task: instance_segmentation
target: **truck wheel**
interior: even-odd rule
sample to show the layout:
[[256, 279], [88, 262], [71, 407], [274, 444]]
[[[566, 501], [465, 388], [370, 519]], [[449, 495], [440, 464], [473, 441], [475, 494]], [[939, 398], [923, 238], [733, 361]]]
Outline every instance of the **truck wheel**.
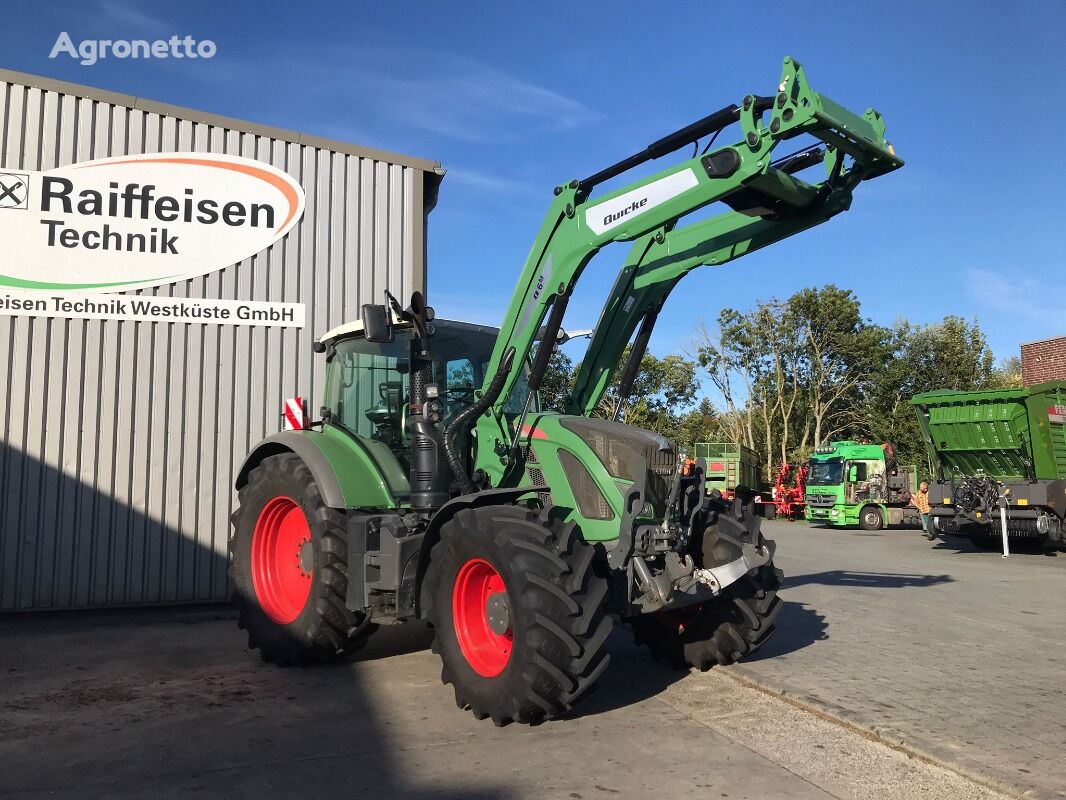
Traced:
[[346, 609], [347, 575], [347, 537], [343, 512], [326, 507], [311, 472], [297, 455], [288, 453], [266, 457], [250, 474], [247, 484], [239, 490], [239, 507], [232, 517], [232, 529], [229, 541], [229, 574], [235, 585], [234, 599], [239, 609], [239, 626], [248, 631], [248, 647], [259, 650], [263, 661], [285, 666], [326, 661], [348, 653], [364, 642], [372, 629], [366, 615]]
[[[677, 668], [695, 667], [705, 671], [715, 665], [727, 665], [740, 660], [764, 644], [774, 631], [774, 622], [783, 604], [777, 596], [784, 575], [771, 561], [726, 588], [714, 600], [687, 607], [640, 616], [629, 620], [637, 644], [647, 646], [655, 658], [665, 660]], [[734, 514], [723, 511], [705, 531], [703, 547], [703, 564], [724, 563], [739, 554], [740, 543], [746, 534], [746, 527]], [[764, 539], [757, 527], [750, 535], [754, 541], [774, 549], [774, 541]]]
[[882, 528], [884, 523], [883, 516], [879, 508], [875, 506], [865, 506], [860, 510], [859, 519], [859, 525], [860, 529], [868, 531], [876, 531]]
[[463, 510], [441, 527], [441, 538], [432, 551], [426, 590], [427, 616], [435, 631], [432, 648], [442, 659], [442, 682], [453, 685], [457, 706], [470, 709], [479, 720], [490, 716], [497, 726], [513, 721], [534, 724], [564, 712], [596, 681], [610, 662], [603, 646], [613, 624], [605, 605], [608, 589], [606, 579], [596, 574], [593, 567], [594, 549], [582, 540], [574, 524], [564, 524], [527, 509], [508, 505]]

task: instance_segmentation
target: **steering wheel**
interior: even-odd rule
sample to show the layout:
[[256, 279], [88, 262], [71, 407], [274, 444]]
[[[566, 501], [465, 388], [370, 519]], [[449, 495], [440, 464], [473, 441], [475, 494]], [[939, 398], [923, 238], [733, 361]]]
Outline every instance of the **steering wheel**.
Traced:
[[457, 403], [465, 405], [472, 405], [474, 401], [474, 395], [475, 389], [471, 386], [458, 386], [449, 388], [443, 391], [440, 396], [447, 401], [449, 405], [453, 403]]

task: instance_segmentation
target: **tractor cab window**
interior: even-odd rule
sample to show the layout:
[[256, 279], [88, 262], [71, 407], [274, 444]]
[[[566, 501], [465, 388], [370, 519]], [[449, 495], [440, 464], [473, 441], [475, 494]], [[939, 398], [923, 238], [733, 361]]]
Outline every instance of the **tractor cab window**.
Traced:
[[380, 442], [388, 447], [406, 469], [407, 460], [403, 421], [409, 388], [409, 340], [407, 332], [398, 332], [395, 341], [388, 343], [372, 343], [358, 336], [336, 342], [328, 362], [324, 405], [329, 409], [331, 422], [359, 436]]
[[[337, 340], [328, 356], [325, 403], [331, 414], [331, 421], [353, 434], [385, 444], [406, 471], [409, 461], [406, 419], [409, 400], [409, 365], [411, 332], [409, 328], [397, 328], [394, 341], [386, 344], [369, 342], [360, 336]], [[444, 424], [474, 402], [476, 390], [481, 388], [496, 339], [496, 330], [488, 327], [438, 320], [433, 340], [434, 378], [444, 410]], [[505, 407], [507, 414], [520, 414], [528, 392], [526, 374], [518, 376]], [[540, 409], [535, 401], [533, 411]]]

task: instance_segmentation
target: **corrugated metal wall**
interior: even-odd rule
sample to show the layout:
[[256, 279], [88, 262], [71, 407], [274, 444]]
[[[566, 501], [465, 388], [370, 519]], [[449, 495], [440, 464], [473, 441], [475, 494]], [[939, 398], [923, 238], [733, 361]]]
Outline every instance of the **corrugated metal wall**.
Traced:
[[279, 429], [282, 398], [302, 393], [318, 408], [323, 364], [310, 350], [314, 336], [357, 315], [362, 302], [380, 302], [384, 287], [401, 297], [424, 284], [423, 174], [420, 169], [175, 116], [0, 79], [0, 168], [41, 170], [95, 158], [163, 151], [197, 151], [238, 154], [268, 162], [298, 178], [308, 195], [303, 220], [282, 242], [250, 259], [208, 276], [141, 292], [165, 296], [306, 302], [308, 326], [303, 329], [0, 317], [0, 433], [0, 611], [220, 600], [228, 597], [225, 546], [234, 499], [232, 476], [256, 441]]

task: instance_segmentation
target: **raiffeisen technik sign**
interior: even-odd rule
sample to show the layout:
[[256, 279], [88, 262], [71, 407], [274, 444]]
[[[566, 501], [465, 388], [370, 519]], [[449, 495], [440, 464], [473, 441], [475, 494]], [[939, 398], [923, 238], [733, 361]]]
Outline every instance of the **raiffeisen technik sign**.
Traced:
[[286, 327], [303, 328], [306, 307], [297, 303], [113, 294], [183, 281], [237, 264], [269, 248], [292, 230], [304, 212], [304, 191], [292, 177], [268, 164], [241, 157], [200, 153], [158, 153], [88, 161], [43, 172], [0, 171], [0, 243], [4, 245], [0, 266], [0, 315]]
[[0, 266], [0, 287], [71, 291], [94, 290], [124, 290], [155, 286], [193, 278], [237, 263], [273, 245], [290, 231], [304, 211], [304, 191], [289, 175], [265, 163], [233, 156], [192, 153], [163, 153], [120, 157], [84, 162], [44, 172], [0, 172], [0, 238], [7, 252]]

